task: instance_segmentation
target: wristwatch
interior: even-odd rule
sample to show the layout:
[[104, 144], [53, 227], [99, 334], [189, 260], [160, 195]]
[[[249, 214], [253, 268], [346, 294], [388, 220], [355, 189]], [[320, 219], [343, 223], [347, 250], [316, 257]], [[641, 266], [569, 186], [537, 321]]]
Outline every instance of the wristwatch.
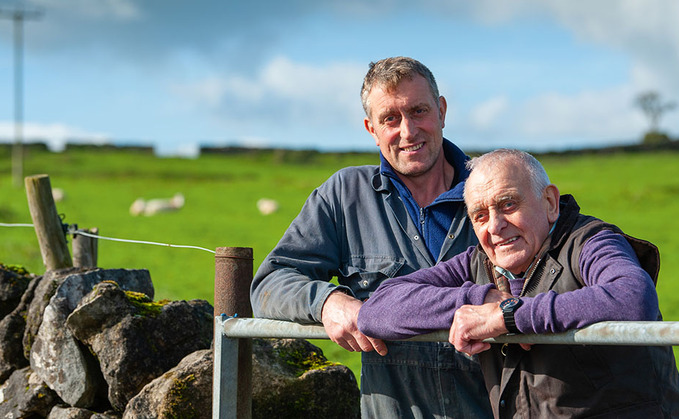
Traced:
[[503, 300], [499, 305], [502, 311], [505, 325], [510, 334], [517, 334], [521, 333], [516, 326], [514, 315], [515, 310], [522, 305], [523, 302], [520, 298], [514, 297]]

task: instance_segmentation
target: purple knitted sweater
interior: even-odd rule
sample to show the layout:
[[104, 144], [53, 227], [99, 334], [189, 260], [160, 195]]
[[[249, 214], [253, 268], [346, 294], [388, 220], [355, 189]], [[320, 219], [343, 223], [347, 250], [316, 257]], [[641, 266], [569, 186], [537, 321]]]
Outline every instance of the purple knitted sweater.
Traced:
[[[532, 297], [522, 297], [524, 304], [514, 313], [517, 326], [522, 333], [535, 333], [558, 332], [608, 320], [621, 321], [656, 321], [659, 312], [657, 295], [652, 279], [641, 267], [632, 248], [623, 236], [604, 229], [591, 237], [584, 246], [580, 258], [580, 271], [586, 286], [580, 289], [560, 294], [551, 291]], [[366, 335], [383, 339], [401, 339], [442, 329], [449, 329], [452, 323], [455, 310], [465, 304], [480, 305], [493, 284], [478, 285], [473, 282], [470, 270], [470, 258], [475, 248], [471, 247], [465, 252], [435, 266], [383, 282], [361, 308], [358, 318], [358, 328]], [[512, 293], [517, 296], [523, 284], [523, 278], [510, 281]]]

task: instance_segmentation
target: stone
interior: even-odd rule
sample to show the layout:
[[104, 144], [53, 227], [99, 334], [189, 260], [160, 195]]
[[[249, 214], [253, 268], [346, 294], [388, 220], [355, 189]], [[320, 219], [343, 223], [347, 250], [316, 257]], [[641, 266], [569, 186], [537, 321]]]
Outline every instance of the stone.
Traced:
[[[95, 285], [104, 282], [114, 283], [125, 289], [153, 294], [153, 287], [148, 271], [116, 269], [111, 270], [71, 268], [47, 273], [36, 288], [36, 293], [29, 309], [27, 321], [31, 321], [24, 335], [24, 350], [26, 349], [27, 335], [31, 335], [39, 322], [34, 339], [30, 345], [30, 364], [33, 371], [68, 404], [74, 407], [88, 408], [98, 403], [101, 395], [105, 392], [105, 385], [97, 360], [73, 336], [65, 325], [67, 317], [77, 306], [81, 299], [91, 291]], [[34, 321], [33, 317], [44, 306], [41, 321]]]
[[0, 264], [0, 319], [2, 318], [14, 310], [20, 302], [23, 294], [28, 287], [31, 277], [27, 275], [22, 275], [6, 268]]
[[82, 408], [71, 407], [67, 405], [56, 405], [49, 414], [46, 419], [120, 419], [121, 416], [113, 411], [109, 411], [101, 413]]
[[46, 419], [90, 419], [95, 412], [91, 411], [87, 409], [67, 406], [61, 406], [57, 405], [52, 409]]
[[40, 277], [34, 277], [31, 280], [21, 299], [19, 305], [9, 314], [0, 320], [0, 382], [4, 382], [11, 374], [14, 370], [23, 368], [29, 364], [23, 350], [23, 337], [26, 325], [25, 319], [29, 304], [32, 300], [35, 289], [40, 280]]
[[46, 417], [54, 405], [59, 402], [58, 396], [48, 387], [31, 371], [29, 367], [14, 371], [9, 378], [0, 388], [0, 418], [21, 418]]
[[11, 374], [15, 370], [28, 366], [28, 361], [24, 356], [23, 351], [22, 338], [25, 327], [25, 322], [20, 315], [14, 315], [10, 314], [0, 321], [0, 382], [4, 382]]
[[213, 334], [213, 308], [206, 300], [162, 302], [155, 303], [134, 293], [127, 293], [110, 283], [101, 283], [92, 292], [69, 317], [67, 323], [68, 328], [77, 339], [86, 344], [99, 361], [101, 370], [108, 385], [108, 399], [115, 411], [123, 412], [129, 400], [141, 391], [143, 387], [175, 366], [187, 355], [198, 350], [210, 348]]
[[106, 411], [108, 412], [100, 413], [96, 413], [89, 419], [121, 419], [121, 415], [118, 413], [114, 411]]
[[[252, 419], [287, 418], [360, 418], [359, 390], [354, 375], [347, 367], [329, 362], [323, 355], [321, 349], [303, 339], [253, 339], [253, 374]], [[212, 350], [196, 351], [188, 356], [177, 366], [150, 383], [128, 403], [122, 419], [131, 419], [141, 417], [155, 417], [210, 418], [212, 414], [211, 408], [213, 355]]]
[[85, 271], [79, 268], [68, 268], [61, 270], [49, 271], [41, 277], [34, 291], [34, 296], [29, 305], [26, 315], [26, 326], [23, 339], [24, 353], [26, 359], [30, 359], [30, 353], [33, 343], [41, 325], [45, 308], [49, 303], [51, 298], [54, 294], [59, 286], [69, 274], [77, 274]]
[[[213, 335], [213, 307], [205, 300], [153, 302], [153, 286], [147, 271], [113, 270], [70, 268], [51, 272], [30, 282], [17, 306], [0, 321], [0, 378], [7, 377], [0, 389], [0, 418], [103, 419], [174, 417], [189, 418], [211, 418], [213, 363], [211, 346]], [[327, 361], [321, 350], [305, 340], [289, 339], [253, 339], [252, 418], [359, 418], [359, 391], [354, 375], [348, 368]]]
[[145, 386], [140, 393], [130, 400], [123, 415], [123, 419], [150, 418], [179, 418], [208, 419], [212, 417], [212, 379], [213, 355], [212, 350], [207, 349], [194, 352], [186, 357], [175, 367]]
[[348, 367], [330, 362], [324, 357], [321, 349], [303, 339], [253, 339], [253, 418], [360, 418], [360, 394], [355, 377]]

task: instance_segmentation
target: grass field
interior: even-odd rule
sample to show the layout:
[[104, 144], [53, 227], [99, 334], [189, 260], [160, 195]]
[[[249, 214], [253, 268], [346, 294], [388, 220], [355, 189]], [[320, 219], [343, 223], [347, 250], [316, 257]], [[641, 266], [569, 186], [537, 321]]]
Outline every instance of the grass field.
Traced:
[[[98, 227], [101, 236], [205, 247], [240, 246], [253, 248], [255, 269], [279, 239], [312, 190], [336, 170], [349, 165], [377, 164], [377, 154], [329, 154], [280, 151], [204, 156], [197, 159], [157, 158], [150, 154], [116, 150], [75, 150], [62, 153], [51, 153], [32, 150], [25, 157], [25, 175], [48, 173], [53, 187], [65, 189], [66, 197], [57, 207], [65, 222], [83, 228]], [[596, 216], [618, 225], [628, 233], [653, 242], [660, 248], [662, 261], [658, 290], [661, 308], [666, 320], [679, 320], [679, 152], [648, 153], [568, 156], [539, 158], [562, 193], [571, 193], [576, 197], [584, 213]], [[150, 271], [156, 290], [155, 299], [204, 299], [213, 302], [214, 255], [204, 251], [99, 240], [99, 266], [106, 268], [144, 268]], [[0, 262], [21, 265], [36, 273], [44, 271], [35, 233], [32, 228], [0, 227]], [[11, 186], [10, 155], [0, 150], [0, 223], [31, 223], [24, 190]], [[148, 217], [133, 217], [128, 212], [134, 199], [170, 197], [178, 192], [184, 193], [187, 202], [181, 211]], [[359, 358], [326, 341], [315, 341], [331, 360], [344, 363], [357, 373], [360, 367]], [[276, 199], [280, 204], [279, 211], [266, 217], [258, 213], [255, 202], [262, 197]]]

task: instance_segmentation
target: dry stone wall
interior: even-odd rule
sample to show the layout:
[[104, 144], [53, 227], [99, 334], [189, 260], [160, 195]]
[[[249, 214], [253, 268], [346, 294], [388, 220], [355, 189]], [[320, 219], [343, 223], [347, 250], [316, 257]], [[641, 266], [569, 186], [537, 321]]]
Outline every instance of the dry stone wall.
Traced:
[[[210, 418], [212, 405], [212, 369], [213, 307], [205, 300], [175, 301], [153, 301], [154, 288], [147, 270], [69, 268], [36, 276], [0, 265], [0, 418]], [[359, 392], [353, 373], [345, 366], [329, 363], [318, 348], [303, 340], [264, 340], [254, 339], [253, 374], [256, 378], [253, 393], [253, 417], [302, 418], [306, 417], [347, 418], [359, 417]]]

